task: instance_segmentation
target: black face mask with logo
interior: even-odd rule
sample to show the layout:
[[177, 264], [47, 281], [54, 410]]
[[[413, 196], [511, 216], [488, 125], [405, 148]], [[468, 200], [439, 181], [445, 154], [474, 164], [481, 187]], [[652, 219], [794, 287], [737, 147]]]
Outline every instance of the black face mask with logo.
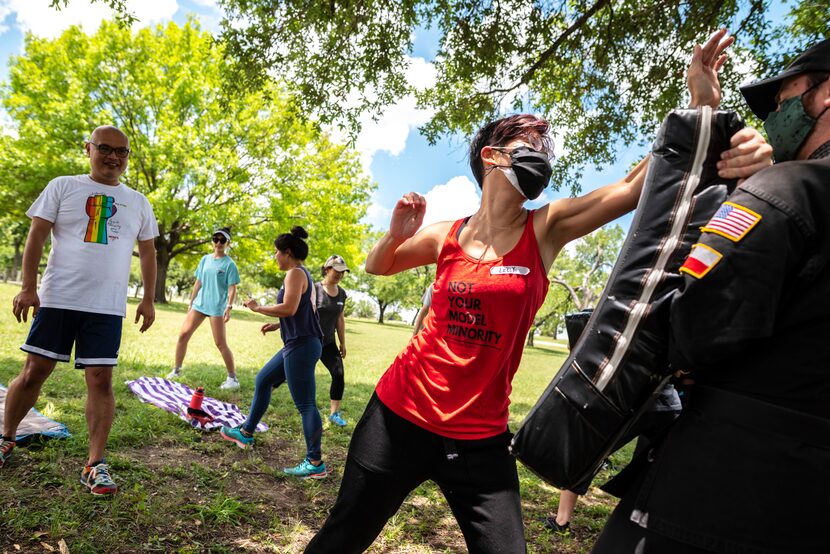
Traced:
[[528, 200], [533, 200], [539, 197], [549, 183], [552, 173], [552, 168], [547, 154], [525, 146], [521, 146], [511, 150], [510, 155], [512, 162], [512, 166], [497, 166], [505, 175], [511, 184]]

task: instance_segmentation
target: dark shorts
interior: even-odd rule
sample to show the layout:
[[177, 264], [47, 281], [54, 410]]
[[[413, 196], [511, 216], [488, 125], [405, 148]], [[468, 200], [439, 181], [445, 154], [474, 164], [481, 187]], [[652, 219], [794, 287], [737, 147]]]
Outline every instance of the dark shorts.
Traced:
[[116, 366], [120, 346], [123, 318], [117, 315], [92, 313], [58, 308], [41, 307], [33, 320], [29, 334], [24, 344], [19, 348], [26, 352], [62, 362], [69, 362], [73, 344], [75, 345], [75, 368], [83, 368], [90, 366]]

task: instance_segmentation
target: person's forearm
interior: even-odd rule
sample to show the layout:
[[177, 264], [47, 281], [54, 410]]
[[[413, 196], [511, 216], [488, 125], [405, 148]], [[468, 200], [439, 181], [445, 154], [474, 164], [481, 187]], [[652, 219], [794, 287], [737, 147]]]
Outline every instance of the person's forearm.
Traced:
[[229, 287], [228, 296], [228, 300], [227, 305], [228, 307], [232, 307], [235, 301], [237, 294], [237, 289], [236, 285], [232, 285]]
[[155, 248], [151, 246], [148, 250], [145, 248], [143, 252], [140, 252], [140, 266], [144, 288], [143, 301], [148, 301], [153, 302], [155, 297], [155, 291], [157, 275], [157, 265], [155, 257]]
[[271, 306], [258, 306], [252, 309], [252, 311], [265, 315], [275, 317], [290, 317], [296, 314], [296, 308], [293, 310], [284, 303]]
[[632, 170], [620, 183], [625, 189], [628, 199], [628, 208], [625, 213], [634, 209], [637, 205], [639, 201], [644, 183], [648, 165], [650, 158], [650, 153], [640, 161]]
[[336, 328], [339, 344], [341, 347], [345, 345], [345, 323], [342, 313], [337, 321]]
[[393, 237], [387, 232], [374, 246], [371, 250], [366, 260], [365, 269], [367, 273], [378, 275], [384, 275], [394, 265], [396, 250], [404, 241]]
[[38, 266], [43, 254], [44, 245], [45, 241], [41, 241], [30, 234], [25, 245], [22, 263], [22, 290], [28, 292], [35, 292], [37, 288], [37, 284]]

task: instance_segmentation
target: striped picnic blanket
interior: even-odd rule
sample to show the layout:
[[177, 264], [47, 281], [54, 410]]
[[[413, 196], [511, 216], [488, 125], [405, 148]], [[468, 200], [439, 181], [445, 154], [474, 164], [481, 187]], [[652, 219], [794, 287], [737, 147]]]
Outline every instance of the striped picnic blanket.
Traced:
[[[156, 406], [174, 414], [184, 421], [201, 430], [214, 430], [223, 426], [234, 427], [244, 422], [246, 418], [236, 405], [205, 396], [202, 405], [202, 409], [214, 417], [214, 421], [204, 424], [187, 418], [187, 409], [194, 391], [186, 385], [157, 377], [141, 377], [133, 381], [127, 381], [126, 385], [142, 401]], [[259, 423], [255, 431], [262, 432], [267, 430], [268, 426], [263, 423]]]

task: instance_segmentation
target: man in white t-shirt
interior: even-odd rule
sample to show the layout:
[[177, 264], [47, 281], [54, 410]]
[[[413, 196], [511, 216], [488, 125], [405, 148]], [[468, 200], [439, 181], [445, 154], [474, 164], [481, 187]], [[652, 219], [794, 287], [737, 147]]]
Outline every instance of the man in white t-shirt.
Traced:
[[[17, 426], [36, 401], [42, 386], [59, 361], [68, 363], [74, 343], [76, 368], [84, 369], [88, 392], [86, 414], [89, 436], [89, 457], [80, 479], [94, 495], [112, 495], [118, 490], [104, 461], [104, 451], [114, 415], [115, 402], [112, 387], [112, 371], [117, 362], [133, 250], [137, 240], [145, 296], [137, 308], [135, 322], [142, 318], [141, 333], [150, 328], [155, 318], [153, 299], [156, 277], [154, 238], [158, 235], [158, 227], [148, 198], [118, 181], [127, 166], [130, 152], [128, 136], [113, 126], [96, 128], [84, 147], [90, 162], [90, 175], [58, 177], [50, 182], [26, 213], [32, 220], [24, 252], [22, 289], [13, 302], [13, 312], [18, 322], [27, 320], [29, 307], [33, 314], [32, 326], [22, 350], [28, 353], [22, 371], [10, 384], [7, 395], [0, 447], [0, 468], [7, 461], [15, 444]], [[51, 232], [52, 246], [38, 292], [37, 273], [45, 242]]]

